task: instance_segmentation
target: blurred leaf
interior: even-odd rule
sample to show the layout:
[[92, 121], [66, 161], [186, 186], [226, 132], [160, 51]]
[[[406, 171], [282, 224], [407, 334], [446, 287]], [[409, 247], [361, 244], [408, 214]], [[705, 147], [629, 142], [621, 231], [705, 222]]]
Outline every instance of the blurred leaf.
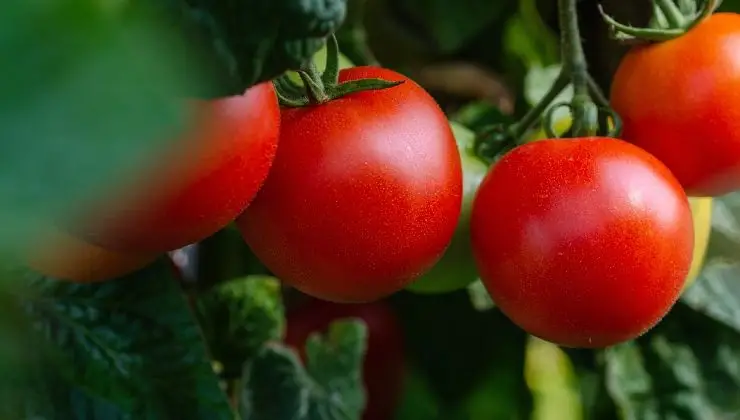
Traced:
[[73, 0], [61, 2], [37, 2], [21, 0], [10, 0], [3, 3], [0, 19], [0, 56], [6, 58], [0, 85], [0, 193], [3, 199], [0, 211], [0, 252], [18, 249], [34, 232], [40, 218], [55, 217], [135, 168], [158, 147], [168, 145], [185, 120], [183, 99], [200, 80], [196, 71], [182, 72], [182, 68], [199, 69], [186, 59], [181, 42], [148, 20], [123, 15], [115, 3], [86, 0]]
[[625, 419], [646, 420], [657, 419], [694, 419], [698, 420], [732, 418], [740, 414], [740, 334], [733, 330], [679, 303], [659, 325], [638, 340], [617, 346], [606, 351], [609, 391], [617, 403]]
[[487, 290], [482, 282], [478, 278], [478, 280], [470, 284], [467, 289], [470, 296], [471, 302], [474, 308], [479, 311], [486, 311], [492, 309], [496, 306]]
[[[443, 420], [453, 420], [453, 415], [472, 416], [473, 407], [478, 407], [492, 419], [504, 412], [521, 413], [521, 407], [529, 404], [529, 395], [523, 376], [526, 334], [512, 323], [498, 310], [480, 312], [471, 305], [470, 297], [466, 289], [454, 292], [440, 295], [419, 295], [411, 293], [398, 294], [393, 300], [403, 327], [406, 340], [406, 357], [420, 376], [428, 381], [430, 389], [438, 399], [438, 406]], [[491, 410], [498, 410], [495, 415]]]
[[337, 30], [344, 20], [347, 12], [347, 0], [249, 0], [228, 2], [209, 0], [193, 0], [197, 8], [213, 18], [218, 25], [225, 45], [235, 58], [235, 70], [245, 88], [254, 84], [274, 78], [289, 69], [296, 69], [304, 62], [312, 57], [325, 43], [325, 38]]
[[704, 266], [700, 275], [694, 283], [686, 291], [681, 298], [683, 302], [694, 309], [722, 323], [740, 333], [740, 216], [740, 194], [736, 193], [713, 199], [712, 228], [708, 250]]
[[[163, 258], [151, 266], [132, 275], [98, 284], [74, 284], [31, 275], [16, 280], [24, 282], [24, 287], [14, 291], [41, 335], [34, 342], [33, 348], [39, 349], [43, 371], [60, 372], [65, 382], [63, 388], [78, 388], [93, 398], [117, 406], [126, 418], [145, 419], [166, 418], [189, 419], [232, 419], [233, 415], [207, 357], [200, 332], [187, 303], [174, 278], [169, 261]], [[44, 395], [50, 405], [49, 409], [59, 418], [79, 418], [75, 411], [65, 414], [65, 410], [81, 410], [79, 403], [70, 405], [68, 393]], [[49, 385], [42, 378], [34, 380]]]
[[268, 344], [257, 357], [245, 365], [240, 403], [240, 412], [244, 420], [359, 420], [365, 403], [361, 374], [363, 356], [366, 348], [367, 330], [363, 322], [345, 320], [332, 323], [326, 336], [312, 335], [306, 345], [307, 364], [304, 369], [296, 352], [280, 344]]
[[465, 105], [455, 112], [454, 115], [450, 116], [450, 120], [457, 122], [475, 132], [479, 131], [487, 127], [497, 124], [510, 124], [514, 122], [513, 117], [503, 114], [499, 108], [487, 102], [481, 101], [475, 101]]
[[442, 53], [450, 53], [456, 51], [488, 25], [495, 21], [515, 0], [500, 0], [492, 2], [488, 0], [403, 0], [400, 4], [410, 17], [411, 15], [416, 23], [424, 28], [426, 33], [433, 41], [438, 50]]
[[263, 276], [250, 276], [221, 284], [198, 299], [197, 311], [214, 359], [218, 360], [224, 366], [224, 378], [234, 378], [240, 375], [244, 362], [256, 356], [266, 342], [280, 339], [283, 334], [285, 321], [279, 281], [273, 277]]
[[558, 38], [543, 21], [538, 11], [535, 0], [519, 0], [519, 11], [507, 21], [503, 40], [506, 54], [513, 59], [519, 60], [525, 69], [530, 69], [534, 67], [546, 67], [557, 63], [560, 55]]
[[415, 371], [411, 371], [405, 376], [404, 385], [403, 397], [397, 410], [395, 420], [434, 420], [439, 418], [440, 410], [437, 399], [424, 377]]

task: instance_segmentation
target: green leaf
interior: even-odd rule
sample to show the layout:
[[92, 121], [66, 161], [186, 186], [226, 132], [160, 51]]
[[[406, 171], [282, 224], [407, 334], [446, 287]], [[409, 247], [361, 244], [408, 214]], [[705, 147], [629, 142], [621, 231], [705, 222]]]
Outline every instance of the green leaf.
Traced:
[[560, 54], [558, 37], [548, 27], [542, 20], [537, 8], [536, 0], [519, 0], [519, 11], [507, 21], [503, 37], [503, 42], [506, 54], [510, 60], [517, 60], [525, 70], [537, 67], [546, 67], [558, 63]]
[[363, 322], [354, 320], [333, 321], [325, 338], [313, 333], [306, 343], [307, 362], [304, 369], [296, 352], [280, 344], [268, 344], [257, 357], [245, 365], [240, 403], [240, 412], [244, 420], [359, 420], [365, 403], [361, 372], [367, 338], [367, 329]]
[[241, 373], [243, 364], [256, 356], [266, 342], [282, 338], [285, 323], [280, 284], [276, 278], [267, 276], [249, 276], [221, 284], [198, 299], [197, 311], [205, 332], [213, 357], [224, 366], [224, 378], [237, 378]]
[[346, 0], [258, 0], [230, 1], [192, 0], [197, 4], [197, 8], [210, 16], [216, 21], [220, 28], [224, 44], [236, 59], [235, 70], [245, 87], [274, 78], [287, 70], [299, 68], [301, 64], [312, 57], [325, 43], [326, 37], [336, 31], [343, 22], [347, 11]]
[[[562, 67], [558, 64], [545, 67], [534, 67], [529, 70], [524, 79], [524, 93], [525, 99], [530, 106], [535, 106], [547, 93], [560, 73]], [[573, 86], [569, 84], [555, 99], [551, 105], [571, 100], [573, 95]], [[567, 107], [560, 107], [553, 112], [553, 120], [554, 122], [571, 115]]]
[[713, 200], [712, 223], [712, 229], [705, 263], [701, 273], [693, 285], [688, 288], [681, 298], [683, 302], [697, 311], [717, 320], [740, 333], [740, 270], [740, 218], [740, 193], [734, 193]]
[[[13, 291], [40, 334], [33, 342], [45, 371], [61, 372], [68, 388], [77, 387], [93, 398], [115, 406], [128, 417], [138, 419], [233, 419], [233, 414], [207, 356], [201, 334], [186, 300], [175, 279], [169, 261], [164, 257], [151, 266], [132, 275], [98, 284], [76, 284], [58, 281], [30, 274], [25, 278], [17, 278], [18, 284], [23, 281], [24, 286]], [[66, 416], [65, 410], [78, 410], [77, 404], [70, 406], [69, 395], [56, 393], [46, 396], [53, 412], [60, 418], [79, 418], [73, 412]], [[45, 380], [30, 378], [37, 383]]]
[[692, 419], [699, 420], [721, 418], [732, 418], [740, 413], [740, 334], [724, 325], [679, 303], [669, 315], [656, 327], [638, 340], [617, 346], [606, 351], [608, 387], [625, 420]]
[[510, 116], [506, 115], [497, 107], [487, 102], [481, 101], [475, 101], [465, 105], [455, 112], [449, 119], [459, 123], [473, 131], [476, 132], [496, 124], [510, 124], [516, 121]]
[[61, 2], [31, 2], [23, 0], [9, 0], [3, 3], [0, 19], [0, 56], [7, 58], [0, 84], [0, 195], [4, 198], [0, 211], [0, 253], [18, 250], [35, 233], [41, 218], [57, 217], [131, 172], [162, 147], [169, 146], [186, 119], [183, 100], [202, 82], [197, 65], [187, 60], [181, 40], [152, 21], [134, 13], [124, 13], [121, 6], [128, 3], [73, 0]]

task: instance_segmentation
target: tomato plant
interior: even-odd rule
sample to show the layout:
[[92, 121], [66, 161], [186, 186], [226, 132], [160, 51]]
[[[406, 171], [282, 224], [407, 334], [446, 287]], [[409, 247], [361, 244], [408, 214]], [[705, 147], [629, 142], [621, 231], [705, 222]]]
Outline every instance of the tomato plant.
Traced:
[[170, 251], [204, 239], [234, 220], [253, 198], [265, 179], [274, 158], [277, 146], [279, 122], [278, 103], [271, 82], [253, 86], [243, 94], [210, 101], [199, 101], [195, 104], [197, 120], [187, 138], [177, 144], [179, 149], [166, 151], [155, 159], [154, 165], [138, 174], [132, 184], [124, 188], [116, 188], [114, 193], [77, 223], [74, 230], [91, 242], [108, 249], [126, 252], [143, 252], [152, 253]]
[[383, 301], [361, 304], [340, 304], [316, 300], [304, 303], [287, 313], [285, 343], [296, 349], [305, 359], [304, 346], [310, 334], [326, 331], [331, 322], [345, 318], [358, 318], [366, 324], [368, 341], [366, 354], [362, 369], [363, 381], [366, 393], [366, 408], [362, 416], [362, 420], [381, 420], [392, 419], [403, 388], [404, 372], [404, 350], [402, 330], [391, 307]]
[[[494, 301], [508, 317], [531, 334], [560, 345], [578, 347], [604, 347], [635, 338], [657, 323], [677, 300], [689, 270], [694, 240], [691, 213], [687, 197], [674, 177], [662, 163], [641, 149], [620, 140], [607, 138], [582, 138], [568, 141], [542, 140], [518, 147], [499, 160], [484, 180], [475, 199], [471, 220], [473, 252], [483, 281]], [[507, 205], [501, 205], [501, 197], [507, 197]]]
[[320, 105], [282, 109], [280, 145], [270, 174], [254, 201], [237, 220], [237, 224], [250, 247], [272, 272], [284, 282], [310, 295], [332, 301], [355, 302], [376, 300], [402, 288], [429, 269], [439, 260], [451, 240], [460, 214], [462, 194], [462, 169], [454, 137], [444, 114], [429, 94], [413, 81], [393, 71], [375, 67], [355, 67], [339, 72], [339, 82], [370, 78], [404, 82], [396, 87], [354, 93]]
[[640, 46], [631, 49], [621, 62], [613, 79], [611, 90], [611, 105], [624, 121], [623, 138], [645, 149], [663, 161], [676, 176], [690, 196], [718, 196], [740, 189], [740, 96], [736, 95], [740, 88], [740, 21], [740, 15], [733, 13], [718, 13], [707, 19], [681, 37], [652, 45]]
[[470, 214], [474, 197], [478, 187], [488, 169], [488, 165], [475, 155], [474, 148], [475, 134], [461, 124], [450, 122], [460, 152], [463, 171], [463, 201], [462, 208], [455, 234], [449, 246], [440, 260], [434, 267], [406, 288], [412, 291], [422, 293], [440, 293], [449, 292], [466, 286], [476, 280], [478, 276], [470, 245]]

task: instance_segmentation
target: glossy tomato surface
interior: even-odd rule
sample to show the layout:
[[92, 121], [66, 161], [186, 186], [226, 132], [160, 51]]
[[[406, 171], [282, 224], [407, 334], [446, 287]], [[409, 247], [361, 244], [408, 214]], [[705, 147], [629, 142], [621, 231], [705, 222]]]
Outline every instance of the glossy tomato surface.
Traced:
[[680, 181], [690, 196], [717, 196], [740, 189], [740, 15], [732, 13], [717, 13], [680, 38], [665, 42], [633, 48], [623, 59], [615, 75], [611, 89], [611, 104], [624, 121], [622, 138], [643, 148], [663, 161]]
[[208, 237], [234, 220], [251, 201], [266, 177], [275, 155], [279, 133], [279, 107], [272, 83], [267, 82], [250, 88], [243, 95], [196, 103], [197, 118], [190, 131], [182, 141], [172, 143], [173, 150], [168, 150], [121, 188], [116, 188], [78, 222], [72, 230], [97, 244], [109, 249], [130, 252], [162, 252], [174, 250]]
[[688, 200], [677, 180], [661, 162], [640, 148], [620, 140], [607, 138], [583, 138], [568, 140], [542, 140], [517, 147], [497, 162], [482, 183], [475, 200], [471, 220], [471, 235], [474, 254], [482, 280], [494, 301], [511, 320], [532, 335], [563, 346], [591, 348], [605, 347], [637, 337], [652, 327], [668, 312], [679, 296], [691, 263], [694, 237], [692, 216]]
[[450, 122], [461, 156], [461, 160], [463, 167], [463, 202], [456, 232], [449, 246], [440, 260], [433, 268], [409, 285], [406, 289], [418, 293], [445, 293], [460, 289], [475, 281], [478, 277], [470, 243], [470, 215], [474, 198], [479, 185], [488, 171], [488, 165], [474, 154], [475, 133], [457, 122]]
[[321, 105], [282, 110], [280, 143], [273, 167], [262, 189], [237, 222], [244, 238], [257, 257], [282, 281], [311, 296], [338, 302], [363, 302], [376, 300], [399, 290], [432, 267], [442, 255], [452, 238], [461, 209], [462, 171], [455, 140], [445, 115], [430, 95], [413, 81], [393, 71], [375, 67], [356, 67], [340, 71], [340, 81], [373, 78], [405, 81], [399, 85], [388, 89], [355, 93]]
[[297, 350], [305, 360], [305, 342], [311, 333], [326, 333], [331, 322], [347, 318], [358, 318], [366, 323], [368, 335], [367, 348], [363, 366], [363, 381], [366, 391], [366, 408], [363, 414], [363, 420], [387, 420], [392, 419], [403, 389], [404, 369], [404, 349], [402, 332], [395, 314], [389, 306], [383, 301], [361, 304], [340, 304], [316, 300], [312, 300], [288, 312], [285, 342]]

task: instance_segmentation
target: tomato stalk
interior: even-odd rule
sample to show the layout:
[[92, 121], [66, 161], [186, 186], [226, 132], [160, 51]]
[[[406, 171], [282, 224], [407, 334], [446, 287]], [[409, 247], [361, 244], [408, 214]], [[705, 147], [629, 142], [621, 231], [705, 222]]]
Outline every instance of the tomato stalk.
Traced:
[[[572, 117], [571, 135], [577, 137], [595, 135], [599, 133], [615, 136], [621, 131], [621, 123], [619, 117], [611, 110], [608, 100], [589, 73], [581, 41], [576, 4], [576, 0], [558, 0], [559, 18], [561, 33], [561, 46], [562, 70], [544, 97], [518, 122], [507, 127], [495, 126], [479, 133], [476, 139], [475, 149], [478, 156], [490, 162], [497, 156], [519, 143], [538, 120], [542, 119], [543, 127], [549, 138], [559, 137], [553, 128], [553, 112], [562, 106], [570, 109]], [[574, 95], [569, 102], [552, 103], [569, 84], [573, 85]], [[610, 126], [608, 122], [609, 117], [614, 124]]]
[[614, 38], [621, 41], [632, 43], [664, 42], [682, 36], [702, 22], [713, 13], [721, 4], [723, 0], [703, 0], [701, 9], [697, 7], [696, 1], [686, 0], [681, 0], [677, 3], [672, 0], [654, 0], [655, 15], [652, 24], [648, 28], [635, 27], [620, 23], [606, 13], [601, 5], [598, 6], [601, 16], [610, 27]]
[[326, 65], [322, 73], [311, 59], [307, 60], [297, 72], [303, 83], [302, 87], [297, 85], [285, 74], [273, 82], [281, 105], [287, 107], [299, 107], [322, 104], [350, 94], [364, 91], [385, 89], [392, 88], [404, 82], [402, 81], [391, 81], [373, 78], [362, 79], [345, 82], [339, 82], [339, 50], [336, 37], [332, 34], [327, 41], [327, 48]]

